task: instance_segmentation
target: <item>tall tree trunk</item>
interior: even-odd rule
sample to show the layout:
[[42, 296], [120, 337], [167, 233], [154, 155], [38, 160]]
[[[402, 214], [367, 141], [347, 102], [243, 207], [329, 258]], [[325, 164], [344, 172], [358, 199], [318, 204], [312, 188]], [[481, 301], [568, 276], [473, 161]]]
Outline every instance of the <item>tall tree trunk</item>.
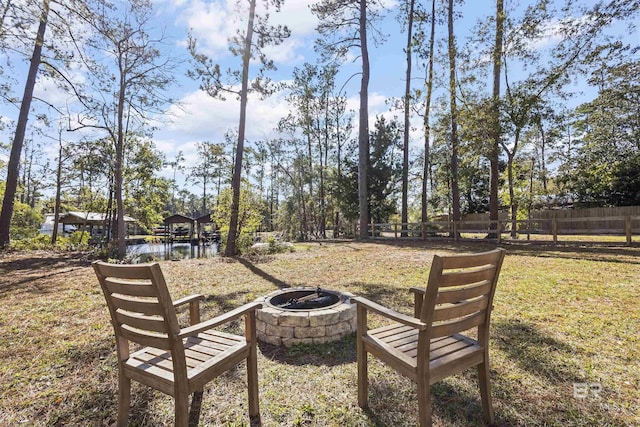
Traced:
[[368, 236], [368, 220], [369, 216], [368, 207], [368, 187], [367, 172], [369, 161], [369, 141], [368, 118], [368, 88], [370, 73], [370, 69], [367, 43], [366, 18], [367, 4], [366, 0], [360, 0], [359, 30], [362, 62], [362, 74], [360, 96], [359, 121], [359, 134], [358, 139], [359, 143], [358, 180], [358, 195], [360, 215], [359, 220], [359, 239], [366, 239]]
[[124, 107], [126, 99], [126, 66], [121, 62], [127, 58], [121, 58], [120, 82], [117, 115], [117, 129], [114, 176], [116, 209], [116, 227], [117, 249], [117, 255], [119, 259], [124, 259], [126, 252], [126, 231], [124, 219], [123, 171], [124, 165], [124, 141], [125, 137], [124, 126]]
[[[309, 189], [309, 222], [305, 225], [305, 229], [310, 231], [315, 234], [315, 216], [314, 201], [313, 178], [313, 169], [312, 146], [311, 136], [313, 132], [310, 124], [311, 120], [310, 114], [308, 118], [307, 129], [307, 133], [308, 167], [309, 167], [307, 184]], [[304, 173], [301, 178], [304, 179]]]
[[236, 241], [239, 232], [238, 227], [239, 206], [241, 185], [241, 175], [246, 123], [246, 112], [248, 97], [248, 82], [249, 68], [251, 56], [251, 46], [253, 34], [253, 29], [256, 5], [256, 0], [249, 0], [249, 16], [244, 44], [243, 61], [242, 78], [240, 98], [240, 114], [238, 132], [238, 140], [236, 148], [235, 161], [232, 182], [232, 199], [230, 223], [226, 247], [225, 250], [225, 256], [234, 256], [238, 253]]
[[[339, 182], [342, 177], [341, 168], [341, 147], [342, 143], [340, 137], [340, 99], [339, 101], [340, 93], [336, 98], [336, 139], [337, 157], [336, 172]], [[334, 238], [339, 237], [340, 227], [340, 214], [337, 208], [335, 212], [334, 227], [334, 232], [333, 234]]]
[[62, 165], [63, 147], [61, 133], [62, 135], [62, 131], [60, 128], [59, 133], [59, 152], [56, 173], [56, 188], [54, 208], [54, 218], [52, 235], [51, 244], [55, 245], [57, 240], [58, 234], [58, 228], [60, 212], [61, 196], [62, 174]]
[[407, 225], [408, 221], [408, 180], [409, 158], [409, 141], [410, 119], [410, 102], [411, 80], [412, 54], [413, 20], [415, 0], [409, 0], [408, 22], [406, 52], [406, 77], [404, 103], [404, 124], [403, 147], [402, 193], [402, 206], [401, 211], [402, 235], [406, 236]]
[[489, 237], [497, 237], [497, 233], [499, 217], [499, 198], [498, 194], [499, 188], [499, 159], [501, 135], [501, 130], [499, 112], [500, 84], [504, 21], [504, 7], [503, 0], [496, 0], [496, 25], [495, 42], [493, 54], [493, 87], [491, 112], [492, 116], [492, 142], [489, 159], [490, 161], [490, 192], [489, 207], [490, 231]]
[[324, 96], [325, 97], [324, 108], [325, 115], [324, 120], [324, 142], [320, 147], [320, 180], [319, 187], [320, 209], [319, 234], [321, 238], [326, 239], [326, 200], [324, 178], [324, 173], [328, 163], [328, 159], [329, 141], [330, 137], [329, 132], [329, 93], [326, 89]]
[[544, 193], [546, 197], [547, 194], [547, 180], [546, 157], [546, 136], [542, 122], [542, 118], [538, 121], [538, 125], [540, 133], [541, 142], [540, 165], [540, 169], [543, 187]]
[[515, 197], [515, 180], [513, 172], [513, 165], [516, 153], [517, 147], [519, 142], [520, 130], [516, 128], [515, 133], [514, 146], [512, 151], [507, 153], [508, 155], [507, 174], [508, 172], [508, 182], [511, 212], [511, 237], [515, 239], [517, 236], [517, 216], [518, 206], [517, 201]]
[[422, 187], [422, 209], [421, 222], [428, 222], [428, 212], [427, 208], [428, 202], [428, 191], [427, 186], [430, 175], [430, 109], [433, 85], [434, 42], [435, 38], [435, 0], [432, 0], [431, 21], [431, 26], [429, 44], [429, 56], [426, 85], [427, 91], [425, 102], [425, 110], [423, 122], [424, 124], [424, 161]]
[[449, 79], [451, 119], [451, 188], [453, 221], [457, 221], [461, 220], [460, 201], [458, 178], [458, 145], [457, 120], [456, 85], [456, 51], [454, 34], [453, 29], [453, 0], [449, 0], [448, 5], [448, 43], [449, 65]]
[[43, 0], [43, 7], [41, 12], [39, 25], [30, 64], [26, 82], [14, 138], [7, 168], [7, 177], [4, 196], [0, 216], [0, 247], [7, 247], [10, 243], [10, 228], [14, 205], [14, 201], [19, 177], [19, 172], [20, 158], [26, 132], [26, 128], [37, 75], [41, 59], [42, 50], [48, 18], [49, 10], [49, 0]]

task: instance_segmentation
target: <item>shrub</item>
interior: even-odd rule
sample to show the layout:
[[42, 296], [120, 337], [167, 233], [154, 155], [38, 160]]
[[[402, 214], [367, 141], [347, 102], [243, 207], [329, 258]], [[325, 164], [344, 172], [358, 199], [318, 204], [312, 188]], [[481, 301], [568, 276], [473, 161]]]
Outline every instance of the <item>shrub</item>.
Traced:
[[[11, 247], [20, 250], [35, 250], [52, 249], [53, 247], [51, 243], [51, 237], [47, 235], [41, 234], [31, 238], [25, 238], [17, 240], [12, 240]], [[58, 247], [58, 245], [55, 246]]]

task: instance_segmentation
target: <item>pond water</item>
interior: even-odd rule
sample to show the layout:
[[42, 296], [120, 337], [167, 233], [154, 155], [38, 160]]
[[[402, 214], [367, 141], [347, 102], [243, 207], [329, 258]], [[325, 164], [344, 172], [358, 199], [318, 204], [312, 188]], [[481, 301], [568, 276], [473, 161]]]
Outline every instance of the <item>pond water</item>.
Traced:
[[144, 243], [146, 244], [131, 245], [127, 247], [127, 257], [136, 263], [140, 263], [149, 262], [155, 260], [176, 260], [198, 258], [209, 258], [218, 255], [218, 245], [214, 243], [209, 245], [197, 245], [193, 246], [189, 243], [175, 243], [171, 244], [157, 243]]

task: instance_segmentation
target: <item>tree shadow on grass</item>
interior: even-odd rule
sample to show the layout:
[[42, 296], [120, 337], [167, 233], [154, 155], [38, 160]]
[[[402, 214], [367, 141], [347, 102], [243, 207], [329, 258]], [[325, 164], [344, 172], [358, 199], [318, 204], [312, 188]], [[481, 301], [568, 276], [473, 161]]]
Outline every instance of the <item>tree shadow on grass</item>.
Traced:
[[404, 314], [413, 315], [414, 300], [413, 293], [408, 290], [400, 289], [396, 287], [384, 284], [354, 282], [350, 291], [360, 297], [366, 298], [383, 306]]
[[261, 353], [267, 358], [282, 364], [300, 366], [306, 365], [323, 366], [334, 366], [352, 363], [356, 361], [356, 342], [355, 333], [350, 333], [338, 341], [319, 344], [300, 344], [287, 348], [283, 346], [276, 346], [258, 341], [258, 345]]
[[[433, 421], [440, 421], [440, 425], [455, 426], [485, 426], [482, 404], [475, 369], [471, 368], [465, 376], [465, 389], [456, 386], [446, 381], [438, 382], [430, 386], [431, 396], [431, 405]], [[384, 426], [397, 425], [397, 420], [402, 419], [405, 423], [401, 425], [418, 425], [418, 406], [416, 385], [412, 382], [410, 391], [401, 390], [403, 386], [396, 380], [380, 378], [376, 381], [372, 381], [370, 377], [369, 394], [369, 408], [364, 411], [370, 422], [375, 426]], [[510, 419], [497, 411], [493, 426], [504, 427], [518, 425], [517, 420]], [[470, 386], [467, 391], [466, 385]], [[391, 375], [401, 375], [395, 373]], [[494, 398], [494, 407], [496, 403]]]
[[[207, 305], [201, 307], [201, 312], [213, 316], [221, 315], [236, 308], [244, 304], [246, 297], [250, 292], [246, 291], [237, 291], [224, 294], [211, 294], [205, 295], [204, 303]], [[206, 320], [206, 318], [203, 314], [202, 320]], [[212, 305], [216, 308], [214, 309], [208, 306]]]
[[537, 329], [534, 325], [516, 320], [498, 321], [492, 323], [492, 343], [520, 366], [522, 370], [530, 372], [554, 384], [563, 383], [572, 383], [581, 382], [578, 366], [573, 362], [569, 362], [575, 349], [568, 344], [546, 335]]
[[38, 281], [84, 269], [90, 265], [84, 253], [69, 253], [52, 256], [40, 257], [35, 256], [33, 257], [13, 259], [9, 258], [4, 260], [0, 258], [0, 277], [2, 277], [2, 282], [0, 282], [0, 295], [15, 291], [24, 290], [46, 293], [50, 292], [49, 290], [38, 286]]
[[391, 239], [389, 240], [368, 240], [367, 243], [383, 246], [391, 246], [399, 248], [410, 248], [433, 251], [451, 251], [455, 253], [466, 252], [477, 252], [489, 250], [499, 247], [505, 248], [508, 254], [547, 258], [547, 257], [569, 259], [602, 261], [607, 262], [640, 264], [640, 249], [637, 244], [631, 247], [620, 244], [608, 244], [584, 242], [580, 243], [559, 243], [555, 245], [549, 242], [533, 242], [503, 241], [499, 244], [496, 242], [480, 240], [474, 241], [455, 241], [448, 239], [407, 240]]
[[[60, 357], [66, 375], [73, 376], [74, 382], [67, 399], [63, 400], [64, 404], [52, 404], [48, 405], [57, 408], [49, 414], [47, 425], [58, 426], [72, 425], [80, 423], [84, 425], [113, 425], [116, 421], [118, 409], [118, 388], [117, 384], [118, 370], [115, 343], [111, 337], [72, 346], [66, 349]], [[132, 382], [131, 407], [129, 417], [129, 422], [135, 425], [154, 425], [149, 414], [149, 403], [153, 398], [154, 391], [148, 387]]]
[[526, 244], [510, 243], [502, 246], [507, 250], [507, 254], [545, 258], [557, 258], [582, 261], [589, 260], [615, 263], [636, 264], [640, 264], [640, 249], [636, 247], [616, 246], [598, 246], [576, 245], [559, 245], [555, 246], [547, 244]]
[[456, 242], [450, 239], [436, 238], [435, 239], [419, 240], [410, 240], [392, 239], [388, 240], [380, 239], [365, 241], [368, 243], [384, 246], [389, 246], [405, 248], [421, 249], [435, 251], [473, 252], [485, 251], [493, 249], [499, 245], [496, 242], [480, 240], [476, 241], [460, 241]]
[[[49, 425], [57, 426], [72, 425], [79, 422], [85, 425], [115, 425], [118, 413], [118, 388], [117, 384], [118, 370], [114, 340], [110, 338], [67, 348], [64, 353], [63, 360], [77, 372], [78, 380], [73, 389], [74, 395], [70, 396], [70, 405], [63, 406], [54, 412], [53, 417], [49, 419]], [[147, 386], [131, 381], [131, 403], [128, 421], [130, 425], [145, 426], [164, 425], [162, 421], [150, 410], [150, 403], [155, 399], [168, 399], [165, 395]], [[191, 396], [189, 426], [198, 426], [203, 396], [196, 393]]]
[[242, 258], [237, 258], [237, 261], [253, 273], [276, 286], [281, 289], [291, 287], [291, 285], [281, 280], [259, 268], [253, 263], [250, 260]]
[[0, 269], [4, 270], [5, 274], [13, 271], [28, 270], [35, 270], [47, 268], [60, 267], [85, 267], [89, 265], [86, 253], [70, 252], [64, 252], [62, 253], [56, 253], [52, 256], [43, 256], [19, 257], [14, 259], [9, 256], [4, 259], [0, 258]]

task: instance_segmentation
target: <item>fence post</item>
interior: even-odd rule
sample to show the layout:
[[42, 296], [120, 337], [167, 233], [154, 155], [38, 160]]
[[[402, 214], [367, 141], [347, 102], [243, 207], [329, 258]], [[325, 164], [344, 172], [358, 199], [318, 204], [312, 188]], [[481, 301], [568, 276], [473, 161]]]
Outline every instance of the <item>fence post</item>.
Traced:
[[371, 220], [371, 235], [372, 239], [375, 239], [375, 228], [373, 220]]
[[456, 221], [452, 221], [453, 227], [453, 229], [454, 241], [458, 242], [458, 222]]
[[497, 222], [496, 233], [497, 231], [497, 243], [500, 244], [501, 242], [501, 223], [499, 219]]
[[632, 232], [631, 223], [631, 218], [628, 214], [625, 218], [625, 229], [627, 245], [630, 246], [632, 245], [632, 235], [631, 230]]
[[394, 223], [394, 238], [397, 239], [398, 239], [398, 224], [396, 223]]
[[557, 222], [555, 218], [553, 219], [552, 220], [552, 228], [553, 240], [553, 244], [556, 245], [557, 243]]
[[423, 240], [426, 240], [426, 227], [424, 222], [422, 222], [421, 225], [421, 236]]

